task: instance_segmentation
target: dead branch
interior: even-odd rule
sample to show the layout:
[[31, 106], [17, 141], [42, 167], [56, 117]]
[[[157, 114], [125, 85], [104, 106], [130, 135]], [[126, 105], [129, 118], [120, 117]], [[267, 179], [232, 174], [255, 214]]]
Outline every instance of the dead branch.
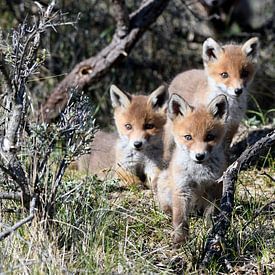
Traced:
[[259, 140], [264, 137], [268, 134], [272, 132], [274, 128], [271, 124], [256, 129], [252, 129], [242, 125], [239, 129], [238, 133], [235, 136], [230, 149], [230, 157], [229, 162], [230, 164], [237, 160], [247, 147], [254, 144]]
[[[6, 74], [0, 78], [5, 77], [11, 81], [10, 88], [3, 97], [5, 108], [1, 127], [0, 148], [0, 172], [2, 169], [4, 179], [2, 181], [5, 188], [0, 193], [0, 199], [21, 200], [25, 209], [31, 209], [30, 215], [13, 226], [0, 234], [0, 240], [6, 237], [19, 227], [33, 218], [33, 204], [30, 208], [31, 199], [35, 196], [38, 216], [52, 217], [55, 209], [57, 193], [66, 169], [72, 161], [82, 155], [90, 152], [90, 145], [97, 129], [94, 118], [94, 110], [91, 109], [89, 99], [82, 93], [71, 88], [69, 92], [71, 99], [61, 114], [60, 119], [56, 124], [35, 123], [30, 115], [31, 98], [27, 93], [28, 78], [36, 73], [45, 60], [44, 50], [40, 51], [39, 46], [43, 34], [47, 29], [70, 23], [61, 21], [61, 13], [57, 12], [53, 14], [54, 0], [50, 5], [46, 8], [35, 2], [39, 9], [39, 16], [35, 17], [28, 21], [27, 19], [13, 31], [11, 36], [7, 35], [4, 49], [10, 49], [3, 52], [3, 61], [0, 51], [0, 66], [4, 64], [0, 69], [0, 73]], [[58, 155], [61, 161], [55, 164], [56, 168], [50, 167], [56, 157], [52, 157], [58, 148]], [[65, 145], [61, 152], [57, 145], [61, 143]], [[8, 184], [10, 180], [14, 185], [14, 189]]]
[[11, 227], [4, 231], [0, 233], [0, 241], [1, 241], [10, 235], [16, 230], [23, 225], [33, 220], [35, 213], [35, 209], [36, 199], [35, 197], [31, 199], [30, 206], [30, 215], [25, 218], [21, 220], [15, 224]]
[[45, 216], [46, 219], [48, 217], [53, 218], [56, 201], [57, 192], [62, 182], [63, 174], [64, 176], [65, 171], [72, 161], [77, 157], [84, 154], [90, 153], [91, 149], [90, 145], [98, 129], [92, 116], [92, 112], [89, 105], [88, 100], [84, 93], [80, 94], [75, 91], [72, 91], [72, 94], [67, 104], [66, 108], [62, 112], [59, 120], [57, 123], [60, 135], [62, 136], [62, 140], [64, 141], [66, 145], [63, 156], [59, 163], [58, 163], [54, 180], [52, 184], [50, 192], [47, 197]]
[[9, 93], [5, 95], [5, 110], [8, 110], [5, 116], [5, 123], [3, 136], [1, 137], [0, 150], [0, 169], [7, 174], [17, 183], [21, 190], [24, 204], [29, 205], [30, 197], [30, 191], [28, 185], [28, 177], [18, 157], [18, 138], [22, 133], [23, 125], [25, 125], [27, 104], [26, 93], [26, 82], [29, 77], [36, 72], [43, 62], [43, 60], [37, 58], [42, 33], [48, 28], [52, 28], [57, 18], [57, 15], [50, 16], [54, 3], [53, 1], [46, 10], [40, 9], [40, 17], [33, 21], [33, 25], [29, 26], [26, 20], [13, 32], [10, 50], [4, 50], [1, 54], [1, 70], [10, 89]]
[[[42, 107], [40, 113], [41, 119], [47, 122], [57, 117], [60, 112], [65, 107], [69, 97], [68, 91], [69, 87], [76, 87], [80, 91], [84, 89], [97, 81], [106, 74], [113, 65], [127, 55], [131, 50], [142, 35], [153, 22], [155, 22], [158, 17], [163, 11], [170, 0], [148, 0], [141, 4], [139, 9], [130, 15], [129, 25], [129, 29], [127, 33], [124, 37], [119, 37], [118, 32], [116, 31], [110, 44], [108, 45], [96, 55], [77, 64], [69, 74], [58, 84]], [[123, 8], [122, 4], [120, 5], [121, 15], [121, 19], [118, 20], [119, 24], [126, 26], [126, 17], [125, 9], [122, 13]], [[117, 3], [123, 3], [120, 1], [116, 1]]]
[[202, 263], [201, 265], [204, 267], [208, 265], [213, 258], [217, 258], [222, 254], [222, 249], [225, 236], [230, 225], [234, 203], [235, 183], [238, 177], [238, 174], [243, 170], [248, 168], [251, 164], [252, 160], [259, 158], [261, 152], [265, 151], [272, 147], [275, 143], [275, 129], [272, 132], [268, 134], [253, 145], [246, 149], [238, 159], [231, 165], [228, 168], [224, 173], [222, 177], [219, 181], [223, 183], [223, 193], [220, 208], [220, 212], [215, 222], [211, 231], [206, 240], [206, 244], [203, 252]]
[[263, 175], [267, 177], [272, 181], [275, 182], [275, 178], [265, 172], [264, 172], [260, 175]]

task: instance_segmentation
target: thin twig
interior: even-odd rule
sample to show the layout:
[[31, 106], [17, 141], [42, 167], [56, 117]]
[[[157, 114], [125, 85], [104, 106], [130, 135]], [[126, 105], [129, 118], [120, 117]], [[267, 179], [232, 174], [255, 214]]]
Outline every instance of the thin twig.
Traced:
[[275, 200], [271, 201], [262, 206], [260, 209], [256, 210], [256, 211], [250, 220], [243, 225], [242, 230], [242, 231], [250, 224], [255, 221], [256, 218], [266, 209], [270, 206], [270, 205], [275, 204]]
[[268, 174], [264, 171], [261, 175], [267, 176], [272, 182], [275, 182], [275, 178]]
[[36, 199], [35, 197], [31, 199], [30, 206], [30, 215], [25, 218], [21, 220], [15, 224], [11, 227], [4, 231], [0, 233], [0, 241], [1, 241], [10, 235], [16, 230], [22, 226], [23, 225], [33, 220], [33, 219], [35, 215], [35, 209]]
[[[33, 21], [31, 25], [27, 25], [27, 19], [17, 28], [19, 29], [13, 31], [12, 38], [12, 44], [11, 51], [6, 52], [1, 55], [2, 61], [2, 71], [9, 84], [11, 91], [7, 94], [6, 107], [9, 111], [8, 115], [5, 118], [6, 123], [5, 124], [3, 137], [0, 146], [0, 157], [1, 161], [0, 168], [14, 180], [18, 184], [22, 191], [23, 201], [25, 205], [29, 205], [30, 197], [28, 186], [29, 178], [25, 170], [18, 157], [18, 152], [21, 148], [18, 148], [18, 139], [22, 132], [26, 117], [28, 105], [28, 99], [26, 96], [26, 82], [29, 76], [37, 72], [38, 67], [43, 63], [43, 59], [38, 59], [37, 55], [41, 39], [41, 35], [45, 32], [47, 28], [52, 28], [54, 23], [59, 21], [59, 15], [51, 13], [54, 5], [54, 1], [52, 1], [46, 10], [37, 4], [40, 9], [40, 17]], [[10, 67], [9, 70], [12, 76], [7, 75], [7, 70], [3, 65], [5, 60]]]

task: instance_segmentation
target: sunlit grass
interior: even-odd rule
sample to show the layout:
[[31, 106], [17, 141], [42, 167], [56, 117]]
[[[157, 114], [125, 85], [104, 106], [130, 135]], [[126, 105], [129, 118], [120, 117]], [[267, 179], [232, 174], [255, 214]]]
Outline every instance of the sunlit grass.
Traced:
[[[160, 211], [151, 191], [136, 187], [132, 187], [121, 189], [117, 180], [100, 181], [97, 177], [90, 177], [71, 171], [66, 176], [66, 183], [58, 196], [57, 214], [51, 224], [50, 229], [45, 227], [42, 221], [34, 221], [31, 226], [26, 225], [1, 243], [0, 255], [2, 271], [11, 274], [20, 272], [28, 274], [60, 274], [65, 272], [97, 274], [109, 274], [113, 273], [126, 274], [156, 273], [171, 274], [186, 272], [190, 274], [200, 272], [198, 265], [208, 229], [204, 219], [200, 217], [192, 217], [190, 223], [190, 238], [187, 243], [178, 249], [173, 249], [171, 235], [172, 231], [171, 218]], [[231, 264], [235, 272], [264, 272], [271, 275], [274, 265], [274, 204], [264, 210], [257, 216], [254, 214], [274, 197], [274, 184], [270, 176], [274, 176], [274, 171], [270, 168], [259, 170], [253, 170], [242, 172], [237, 183], [235, 206], [230, 229], [227, 236], [227, 246], [224, 253]], [[224, 266], [218, 261], [214, 261], [209, 268], [210, 273], [226, 272]], [[12, 224], [12, 218], [16, 220], [20, 214], [14, 215], [4, 213], [1, 218], [3, 223]]]

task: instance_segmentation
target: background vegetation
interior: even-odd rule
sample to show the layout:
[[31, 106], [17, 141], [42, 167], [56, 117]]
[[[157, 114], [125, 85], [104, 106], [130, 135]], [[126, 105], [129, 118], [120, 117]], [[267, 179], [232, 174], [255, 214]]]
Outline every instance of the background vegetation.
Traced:
[[[107, 177], [105, 181], [100, 181], [95, 175], [84, 175], [73, 170], [68, 170], [56, 195], [54, 215], [43, 219], [36, 217], [30, 225], [25, 225], [1, 242], [0, 253], [0, 273], [55, 273], [90, 273], [95, 274], [124, 273], [194, 273], [201, 272], [198, 265], [208, 229], [203, 219], [196, 217], [192, 218], [191, 235], [189, 242], [178, 250], [174, 250], [171, 244], [171, 223], [169, 217], [160, 212], [150, 191], [133, 187], [124, 190], [118, 182]], [[123, 89], [135, 93], [148, 93], [164, 82], [168, 83], [178, 73], [186, 69], [202, 67], [201, 54], [201, 46], [206, 36], [199, 31], [199, 24], [207, 24], [206, 20], [201, 20], [189, 10], [192, 1], [172, 0], [162, 14], [137, 43], [127, 58], [118, 63], [102, 78], [84, 91], [89, 97], [91, 108], [91, 117], [94, 113], [100, 127], [110, 127], [112, 123], [112, 112], [108, 93], [111, 82]], [[236, 274], [272, 274], [275, 268], [274, 207], [274, 157], [270, 151], [254, 168], [241, 174], [237, 184], [235, 207], [230, 230], [227, 236], [228, 247], [223, 251], [228, 264], [220, 264], [223, 260], [213, 261], [209, 269], [211, 273], [231, 271]], [[41, 49], [45, 49], [46, 59], [38, 74], [34, 74], [28, 79], [27, 88], [34, 110], [38, 110], [54, 88], [75, 65], [82, 60], [94, 55], [111, 41], [116, 25], [111, 1], [85, 0], [79, 1], [65, 0], [57, 2], [53, 11], [62, 10], [64, 22], [75, 22], [57, 27], [53, 30], [46, 30], [41, 41]], [[251, 89], [251, 98], [247, 115], [244, 125], [251, 127], [259, 127], [274, 123], [275, 59], [274, 45], [275, 41], [275, 6], [272, 0], [258, 1], [250, 1], [252, 30], [244, 30], [235, 22], [218, 35], [217, 39], [225, 43], [229, 41], [242, 42], [255, 35], [259, 36], [261, 42], [260, 65]], [[0, 23], [2, 39], [27, 18], [37, 15], [39, 10], [33, 1], [8, 1], [0, 0]], [[0, 209], [0, 226], [1, 232], [26, 215], [19, 202], [1, 200]], [[61, 134], [57, 138], [44, 179], [45, 186], [50, 187], [52, 171], [57, 170], [59, 161], [68, 157], [60, 148], [64, 139]], [[2, 177], [1, 191], [15, 188], [6, 177]], [[133, 11], [140, 5], [141, 1], [126, 1], [129, 12]], [[27, 151], [21, 157], [21, 161], [28, 165]], [[40, 1], [43, 7], [48, 1]], [[5, 84], [1, 81], [1, 91]], [[50, 130], [60, 133], [55, 128]], [[4, 46], [1, 40], [0, 49]], [[37, 113], [31, 112], [32, 117]], [[38, 146], [36, 150], [43, 148]]]

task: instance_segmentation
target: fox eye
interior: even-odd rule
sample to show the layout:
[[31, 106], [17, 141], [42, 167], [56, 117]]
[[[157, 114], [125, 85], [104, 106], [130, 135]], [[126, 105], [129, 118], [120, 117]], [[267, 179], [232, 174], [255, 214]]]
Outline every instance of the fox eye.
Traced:
[[132, 129], [132, 125], [128, 123], [126, 125], [125, 123], [125, 127], [127, 130], [131, 130]]
[[185, 135], [184, 138], [189, 141], [192, 140], [192, 136], [190, 135]]
[[148, 129], [152, 129], [156, 126], [154, 124], [150, 123], [146, 123], [144, 126], [145, 131], [146, 130]]
[[229, 77], [229, 74], [227, 72], [223, 72], [220, 74], [223, 79], [224, 77], [224, 79]]
[[245, 69], [243, 69], [240, 74], [240, 77], [243, 78], [247, 78], [249, 75], [249, 71]]
[[211, 134], [207, 134], [206, 139], [206, 141], [213, 141], [215, 139], [215, 135]]

